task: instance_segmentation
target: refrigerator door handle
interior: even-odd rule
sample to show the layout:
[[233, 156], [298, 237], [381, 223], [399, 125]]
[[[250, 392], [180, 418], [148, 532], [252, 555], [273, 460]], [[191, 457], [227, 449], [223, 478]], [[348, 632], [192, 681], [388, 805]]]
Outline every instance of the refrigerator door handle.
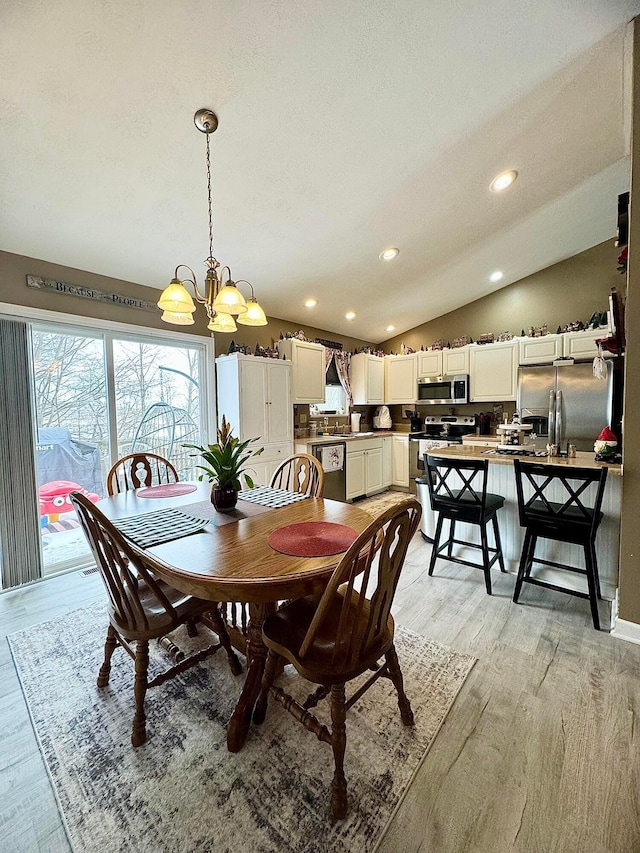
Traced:
[[560, 449], [563, 439], [562, 405], [562, 391], [558, 389], [556, 400], [556, 433], [555, 442]]
[[555, 394], [553, 390], [550, 390], [549, 395], [548, 424], [548, 440], [550, 443], [554, 443], [556, 439], [555, 434], [556, 425], [555, 416]]

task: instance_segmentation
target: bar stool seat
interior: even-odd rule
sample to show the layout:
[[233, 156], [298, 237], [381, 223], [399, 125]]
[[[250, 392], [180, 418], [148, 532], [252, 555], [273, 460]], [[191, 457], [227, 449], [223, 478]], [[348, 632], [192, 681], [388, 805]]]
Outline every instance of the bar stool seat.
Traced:
[[[594, 629], [600, 629], [598, 605], [601, 594], [595, 548], [596, 533], [603, 517], [601, 509], [608, 471], [606, 467], [596, 469], [526, 462], [515, 458], [514, 465], [520, 524], [526, 529], [513, 599], [518, 604], [523, 583], [529, 583], [589, 600]], [[585, 566], [581, 567], [535, 557], [536, 543], [541, 538], [581, 546], [584, 551]], [[586, 575], [588, 592], [560, 586], [531, 574], [534, 563]]]
[[[425, 454], [425, 470], [432, 510], [438, 513], [438, 517], [428, 574], [432, 576], [437, 558], [482, 569], [484, 574], [486, 590], [490, 596], [492, 591], [490, 570], [497, 560], [501, 571], [505, 572], [497, 515], [505, 500], [503, 496], [487, 492], [488, 461], [475, 459], [463, 460]], [[455, 528], [456, 522], [478, 525], [480, 529], [480, 544], [455, 538]], [[479, 549], [482, 555], [482, 562], [478, 563], [453, 555], [454, 544]], [[440, 543], [444, 519], [449, 520], [449, 537], [444, 543]], [[487, 526], [490, 521], [492, 525], [494, 538], [494, 547], [488, 545]]]

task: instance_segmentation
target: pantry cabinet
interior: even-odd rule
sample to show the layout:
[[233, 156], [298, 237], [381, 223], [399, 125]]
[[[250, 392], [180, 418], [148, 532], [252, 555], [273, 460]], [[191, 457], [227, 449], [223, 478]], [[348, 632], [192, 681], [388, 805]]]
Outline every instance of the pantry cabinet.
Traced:
[[325, 401], [325, 379], [326, 375], [325, 354], [325, 349], [323, 345], [296, 339], [285, 339], [277, 342], [277, 346], [280, 356], [291, 361], [292, 365], [292, 404], [309, 404]]
[[385, 403], [384, 392], [384, 359], [367, 353], [357, 353], [350, 358], [350, 375], [351, 389], [354, 405], [377, 405]]
[[517, 373], [519, 354], [517, 342], [502, 343], [470, 346], [470, 402], [488, 402], [516, 400], [517, 386]]
[[216, 367], [218, 417], [221, 422], [223, 414], [233, 429], [233, 434], [243, 441], [250, 439], [259, 439], [257, 446], [264, 447], [263, 453], [250, 461], [248, 470], [250, 475], [258, 485], [267, 485], [278, 464], [293, 454], [293, 414], [291, 396], [291, 365], [290, 361], [262, 358], [235, 353], [217, 358]]

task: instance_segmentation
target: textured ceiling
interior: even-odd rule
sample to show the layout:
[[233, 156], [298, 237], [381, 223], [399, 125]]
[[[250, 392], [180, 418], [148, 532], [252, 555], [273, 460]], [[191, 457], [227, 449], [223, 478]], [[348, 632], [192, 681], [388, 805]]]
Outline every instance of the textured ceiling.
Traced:
[[[267, 314], [374, 341], [390, 337], [613, 236], [617, 194], [629, 188], [627, 121], [629, 42], [624, 24], [640, 11], [640, 0], [487, 0], [476, 2], [407, 0], [354, 2], [272, 0], [115, 1], [58, 0], [54, 3], [11, 1], [0, 10], [0, 248], [162, 289], [178, 263], [190, 264], [202, 280], [208, 245], [204, 136], [193, 127], [193, 112], [204, 105], [217, 111], [221, 126], [213, 136], [214, 252], [240, 278], [250, 279]], [[502, 196], [488, 192], [489, 181], [509, 167], [519, 170], [519, 180]], [[384, 265], [377, 256], [387, 245], [401, 248], [399, 259]], [[494, 268], [506, 273], [498, 286], [487, 281]], [[320, 301], [312, 312], [302, 305], [309, 295]], [[358, 314], [352, 323], [343, 318], [349, 308]]]

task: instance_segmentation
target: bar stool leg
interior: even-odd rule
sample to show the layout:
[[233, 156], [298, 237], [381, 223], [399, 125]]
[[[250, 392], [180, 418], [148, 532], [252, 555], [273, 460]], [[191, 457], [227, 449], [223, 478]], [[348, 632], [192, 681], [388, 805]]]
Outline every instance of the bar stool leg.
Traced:
[[452, 557], [452, 553], [453, 541], [455, 537], [455, 525], [456, 523], [454, 519], [450, 519], [449, 535], [448, 546], [448, 552], [447, 550], [448, 557]]
[[521, 555], [513, 597], [513, 601], [517, 604], [521, 592], [522, 586], [525, 576], [525, 571], [528, 561], [529, 550], [531, 545], [532, 535], [531, 531], [527, 528], [525, 531], [525, 535]]
[[585, 544], [584, 547], [587, 579], [590, 605], [594, 628], [600, 631], [600, 624], [598, 606], [598, 599], [596, 579], [596, 570], [591, 550], [590, 544]]
[[483, 521], [480, 525], [481, 544], [483, 561], [483, 568], [486, 590], [488, 595], [492, 595], [490, 568], [490, 562], [486, 522]]
[[436, 528], [429, 567], [427, 575], [432, 576], [437, 558], [443, 522], [443, 518], [441, 513], [439, 513]]
[[499, 565], [501, 573], [506, 573], [502, 549], [498, 522], [497, 515], [494, 515], [492, 520], [494, 533], [495, 545], [497, 550], [498, 560]]

